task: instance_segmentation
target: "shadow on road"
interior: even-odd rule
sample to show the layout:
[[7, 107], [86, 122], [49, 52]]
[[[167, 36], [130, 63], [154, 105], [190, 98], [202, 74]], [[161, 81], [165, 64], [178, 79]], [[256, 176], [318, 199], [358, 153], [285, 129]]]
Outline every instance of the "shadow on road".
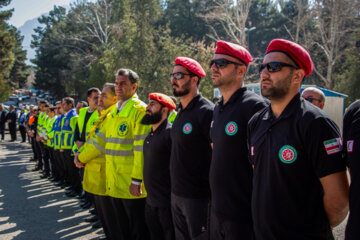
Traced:
[[28, 162], [32, 153], [28, 144], [12, 143], [2, 143], [0, 146], [0, 239], [33, 240], [45, 239], [47, 240], [58, 239], [96, 239], [103, 234], [102, 229], [93, 230], [89, 223], [84, 222], [84, 218], [89, 217], [89, 212], [79, 207], [79, 201], [75, 198], [67, 198], [63, 189], [55, 186], [49, 181], [40, 178], [40, 173], [31, 171], [34, 167], [34, 162]]

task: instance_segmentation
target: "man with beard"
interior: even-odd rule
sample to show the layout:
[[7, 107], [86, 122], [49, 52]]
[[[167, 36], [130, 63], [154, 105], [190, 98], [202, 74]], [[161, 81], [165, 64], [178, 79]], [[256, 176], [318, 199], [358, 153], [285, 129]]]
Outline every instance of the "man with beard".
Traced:
[[172, 143], [170, 167], [171, 185], [171, 203], [176, 239], [208, 239], [207, 225], [210, 194], [209, 179], [209, 171], [211, 159], [211, 149], [209, 131], [214, 107], [213, 103], [203, 97], [198, 90], [201, 78], [205, 76], [205, 72], [199, 63], [193, 59], [185, 57], [179, 57], [175, 59], [175, 64], [171, 76], [171, 80], [174, 96], [180, 97], [179, 111], [170, 132]]
[[261, 94], [271, 101], [271, 105], [263, 110], [255, 114], [249, 122], [248, 133], [249, 158], [254, 168], [252, 203], [252, 211], [255, 236], [256, 240], [283, 239], [301, 240], [306, 239], [333, 239], [331, 228], [337, 226], [346, 217], [348, 210], [348, 182], [346, 174], [346, 166], [341, 154], [342, 145], [338, 128], [334, 122], [321, 110], [302, 98], [299, 93], [302, 81], [312, 72], [313, 66], [309, 53], [299, 44], [284, 39], [274, 39], [268, 46], [263, 62], [259, 69], [261, 76]]
[[252, 56], [246, 49], [239, 45], [223, 41], [218, 41], [216, 50], [213, 59], [210, 63], [210, 67], [212, 72], [212, 81], [215, 87], [219, 88], [222, 94], [222, 99], [216, 104], [210, 131], [211, 138], [213, 145], [212, 159], [210, 170], [210, 186], [212, 195], [210, 225], [211, 239], [217, 240], [224, 239], [253, 239], [253, 234], [251, 210], [252, 168], [248, 160], [247, 138], [246, 134], [247, 124], [251, 117], [258, 111], [262, 109], [266, 106], [264, 100], [259, 96], [253, 92], [247, 90], [242, 83], [247, 70], [247, 67], [252, 60]]
[[144, 141], [144, 169], [143, 173], [144, 177], [144, 182], [147, 192], [145, 211], [145, 216], [152, 240], [171, 240], [175, 239], [171, 213], [170, 197], [171, 195], [170, 172], [170, 164], [171, 144], [170, 133], [171, 125], [168, 121], [168, 117], [171, 111], [175, 109], [176, 105], [170, 97], [161, 93], [151, 93], [149, 96], [149, 102], [146, 109], [146, 114], [140, 123], [147, 125], [152, 124], [152, 128], [149, 134]]

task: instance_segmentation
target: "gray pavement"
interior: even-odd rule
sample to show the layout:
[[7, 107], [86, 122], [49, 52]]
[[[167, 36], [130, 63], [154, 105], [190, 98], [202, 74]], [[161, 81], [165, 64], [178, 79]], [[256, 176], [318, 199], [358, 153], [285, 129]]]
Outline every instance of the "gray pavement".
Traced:
[[[34, 162], [29, 162], [32, 152], [29, 144], [16, 142], [12, 143], [4, 141], [0, 143], [0, 240], [7, 240], [11, 239], [22, 240], [85, 239], [97, 239], [103, 235], [102, 229], [93, 230], [89, 223], [84, 222], [84, 219], [91, 216], [88, 211], [79, 207], [79, 201], [75, 198], [67, 198], [63, 189], [54, 186], [50, 181], [40, 178], [40, 173], [31, 171], [34, 167]], [[7, 135], [7, 139], [11, 138]]]

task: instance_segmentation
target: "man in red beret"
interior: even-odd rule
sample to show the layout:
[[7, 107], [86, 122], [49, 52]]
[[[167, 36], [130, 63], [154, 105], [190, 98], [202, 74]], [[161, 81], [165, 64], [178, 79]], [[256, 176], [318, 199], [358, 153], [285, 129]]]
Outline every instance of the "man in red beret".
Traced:
[[249, 122], [248, 131], [248, 145], [250, 149], [250, 161], [253, 165], [254, 169], [252, 201], [252, 211], [255, 236], [256, 240], [269, 239], [290, 239], [294, 240], [313, 239], [333, 239], [331, 228], [336, 226], [344, 220], [348, 211], [348, 183], [345, 162], [342, 158], [342, 144], [338, 127], [324, 112], [301, 97], [299, 92], [303, 79], [311, 73], [313, 65], [310, 55], [303, 47], [296, 43], [282, 39], [274, 39], [268, 46], [263, 62], [259, 69], [261, 76], [261, 94], [271, 101], [271, 105], [260, 112], [255, 114]]
[[177, 57], [175, 63], [171, 76], [171, 80], [174, 96], [180, 97], [179, 110], [174, 122], [170, 133], [172, 142], [170, 167], [171, 185], [171, 202], [176, 238], [180, 240], [184, 239], [208, 239], [207, 225], [209, 200], [210, 196], [209, 177], [209, 170], [211, 159], [211, 149], [209, 131], [214, 107], [213, 103], [206, 99], [200, 94], [198, 89], [201, 78], [205, 76], [205, 72], [199, 63], [193, 59], [185, 57]]
[[211, 206], [210, 229], [211, 239], [217, 240], [226, 239], [253, 239], [253, 232], [251, 214], [251, 210], [252, 168], [247, 158], [248, 154], [246, 130], [248, 121], [258, 111], [262, 109], [266, 106], [265, 102], [262, 97], [244, 87], [243, 80], [246, 73], [248, 64], [252, 61], [252, 56], [246, 49], [239, 45], [224, 41], [218, 41], [216, 50], [210, 65], [212, 73], [212, 81], [215, 87], [218, 87], [222, 94], [221, 100], [216, 104], [213, 115], [213, 120], [211, 125], [210, 134], [213, 145], [212, 160], [210, 170]]
[[141, 121], [141, 124], [152, 125], [152, 129], [144, 141], [143, 152], [144, 150], [144, 165], [143, 174], [144, 182], [147, 193], [145, 212], [145, 216], [148, 228], [150, 232], [151, 240], [175, 240], [172, 217], [171, 214], [171, 203], [170, 164], [171, 144], [170, 133], [171, 125], [168, 121], [169, 113], [177, 107], [170, 97], [161, 93], [150, 93], [149, 100], [146, 110], [146, 114]]

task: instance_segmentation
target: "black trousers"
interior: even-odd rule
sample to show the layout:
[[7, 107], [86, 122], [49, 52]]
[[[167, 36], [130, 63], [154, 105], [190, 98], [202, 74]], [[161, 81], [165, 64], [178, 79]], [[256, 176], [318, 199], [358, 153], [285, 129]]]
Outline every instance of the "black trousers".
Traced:
[[151, 205], [146, 204], [145, 209], [145, 215], [146, 221], [150, 234], [150, 239], [153, 240], [175, 240], [175, 237], [173, 224], [171, 212], [171, 207], [165, 208], [155, 207], [149, 206]]
[[44, 169], [44, 173], [48, 175], [49, 173], [50, 175], [50, 154], [49, 149], [44, 143], [43, 145], [43, 159]]
[[175, 231], [175, 236], [177, 240], [207, 240], [209, 235], [208, 230], [208, 225], [209, 217], [208, 219], [209, 211], [209, 199], [192, 199], [180, 197], [176, 195], [172, 194], [171, 197], [171, 201], [172, 213]]
[[79, 194], [81, 191], [81, 182], [79, 174], [78, 169], [75, 165], [73, 161], [74, 157], [71, 154], [71, 149], [67, 149], [62, 152], [63, 161], [65, 165], [66, 169], [66, 183], [72, 187], [74, 191], [78, 192]]
[[11, 137], [11, 140], [14, 141], [17, 139], [16, 132], [16, 124], [9, 124], [9, 129]]
[[107, 240], [124, 239], [123, 234], [120, 227], [119, 228], [119, 223], [116, 217], [114, 210], [113, 210], [111, 197], [107, 196], [103, 196], [97, 195], [94, 194], [94, 201], [97, 214], [102, 224], [103, 229]]
[[19, 126], [19, 130], [22, 138], [22, 142], [26, 142], [26, 130], [25, 126]]
[[39, 142], [35, 140], [35, 148], [37, 153], [38, 159], [37, 157], [38, 162], [38, 166], [41, 170], [43, 167], [42, 153], [41, 146], [41, 142]]
[[36, 144], [36, 142], [35, 137], [31, 137], [31, 145], [33, 153], [34, 159], [35, 160], [37, 161], [38, 159], [38, 155], [35, 144]]
[[210, 223], [210, 240], [239, 240], [237, 239], [253, 240], [254, 236], [251, 219], [248, 221], [244, 223], [245, 222], [238, 222], [227, 220], [220, 218], [213, 212], [211, 212]]
[[145, 198], [139, 199], [123, 199], [110, 197], [112, 206], [111, 213], [106, 211], [105, 218], [115, 217], [115, 219], [111, 219], [111, 224], [109, 228], [111, 239], [128, 240], [149, 240], [148, 230], [146, 225], [144, 207], [145, 209]]
[[62, 154], [59, 149], [55, 150], [54, 148], [53, 153], [55, 166], [54, 171], [55, 177], [57, 181], [65, 181], [65, 173], [66, 169], [65, 167], [61, 156]]
[[4, 140], [5, 138], [5, 123], [1, 123], [3, 124], [0, 124], [0, 129], [1, 139]]

